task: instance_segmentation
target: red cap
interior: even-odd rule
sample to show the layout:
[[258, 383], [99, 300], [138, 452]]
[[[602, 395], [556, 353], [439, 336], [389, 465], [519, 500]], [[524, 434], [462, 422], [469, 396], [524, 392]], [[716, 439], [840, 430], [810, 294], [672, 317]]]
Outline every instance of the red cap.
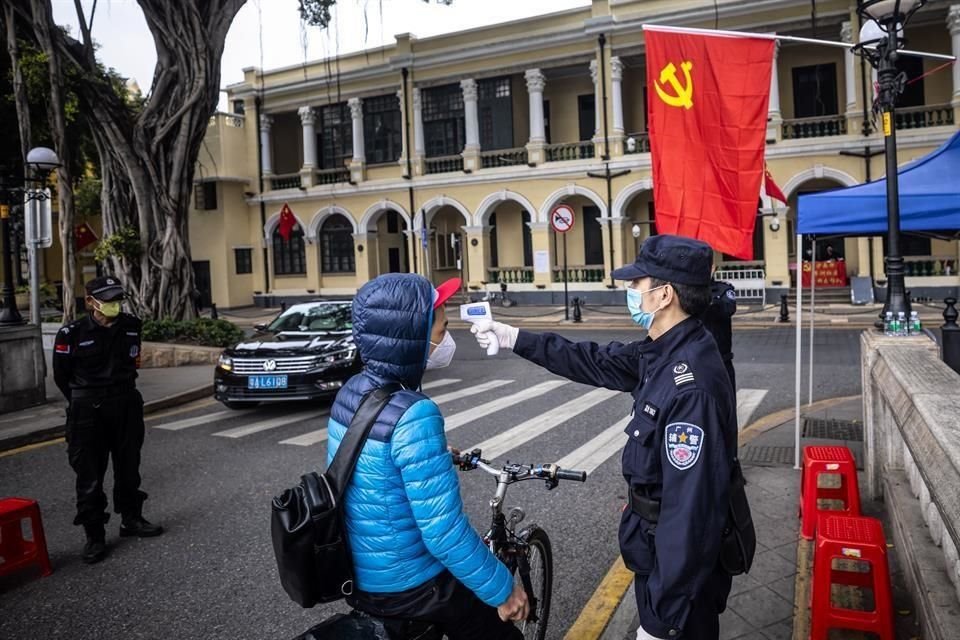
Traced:
[[437, 286], [434, 293], [434, 309], [436, 309], [443, 305], [456, 293], [461, 289], [461, 278], [454, 277]]

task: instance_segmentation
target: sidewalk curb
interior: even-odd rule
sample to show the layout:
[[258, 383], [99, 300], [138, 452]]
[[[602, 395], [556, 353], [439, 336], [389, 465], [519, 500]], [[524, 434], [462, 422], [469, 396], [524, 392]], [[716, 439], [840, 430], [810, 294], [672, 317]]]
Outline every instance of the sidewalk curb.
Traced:
[[[177, 405], [183, 404], [208, 397], [213, 394], [213, 383], [144, 403], [144, 416], [149, 415]], [[45, 428], [26, 434], [0, 440], [0, 452], [8, 452], [25, 446], [37, 444], [65, 436], [65, 424], [56, 426]]]

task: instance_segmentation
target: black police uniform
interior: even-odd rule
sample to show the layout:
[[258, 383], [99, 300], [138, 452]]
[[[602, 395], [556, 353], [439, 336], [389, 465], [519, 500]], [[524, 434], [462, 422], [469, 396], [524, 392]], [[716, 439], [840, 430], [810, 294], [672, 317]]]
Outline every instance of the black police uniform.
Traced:
[[[147, 494], [140, 490], [141, 479], [139, 471], [141, 449], [144, 438], [143, 399], [135, 384], [141, 349], [141, 320], [122, 312], [109, 327], [95, 322], [92, 313], [61, 328], [55, 339], [53, 365], [55, 382], [69, 403], [66, 434], [70, 464], [76, 473], [77, 514], [73, 524], [84, 525], [89, 535], [109, 520], [103, 482], [109, 458], [113, 459], [114, 477], [114, 510], [127, 521], [139, 518]], [[114, 286], [123, 296], [119, 285], [106, 285], [107, 278], [99, 278], [88, 284], [88, 294], [97, 296], [96, 290]], [[118, 291], [107, 291], [97, 298], [103, 301], [113, 300]]]
[[700, 318], [704, 326], [713, 337], [717, 344], [718, 348], [731, 381], [731, 386], [736, 390], [736, 383], [732, 349], [732, 316], [736, 313], [737, 307], [736, 291], [732, 285], [723, 281], [711, 281], [711, 302]]
[[[620, 520], [619, 541], [625, 564], [636, 573], [636, 595], [641, 625], [653, 637], [703, 640], [719, 638], [719, 613], [723, 612], [733, 579], [718, 566], [721, 535], [727, 522], [729, 489], [736, 446], [736, 410], [733, 392], [715, 343], [697, 318], [687, 318], [653, 341], [600, 345], [590, 342], [571, 342], [556, 334], [534, 334], [520, 330], [513, 350], [517, 354], [573, 381], [633, 393], [634, 411], [625, 431], [629, 437], [622, 456], [622, 470], [629, 487], [629, 502]], [[708, 285], [711, 252], [706, 244], [670, 236], [656, 236], [645, 242], [636, 263], [642, 274], [628, 267], [613, 273], [618, 280], [649, 275], [670, 282]]]

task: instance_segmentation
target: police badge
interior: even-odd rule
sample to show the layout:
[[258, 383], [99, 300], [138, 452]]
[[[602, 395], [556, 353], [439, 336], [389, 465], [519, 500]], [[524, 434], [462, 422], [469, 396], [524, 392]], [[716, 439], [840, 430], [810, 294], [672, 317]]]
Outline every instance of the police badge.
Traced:
[[700, 427], [687, 423], [671, 423], [665, 429], [664, 441], [668, 460], [677, 470], [686, 470], [695, 465], [699, 458], [703, 445], [704, 432]]

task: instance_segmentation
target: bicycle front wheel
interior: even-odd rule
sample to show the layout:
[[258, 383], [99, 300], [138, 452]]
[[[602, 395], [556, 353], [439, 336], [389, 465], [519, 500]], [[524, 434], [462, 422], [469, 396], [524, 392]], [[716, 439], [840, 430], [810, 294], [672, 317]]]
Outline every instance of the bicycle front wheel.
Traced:
[[521, 578], [524, 571], [529, 571], [529, 585], [525, 584], [531, 604], [531, 613], [530, 618], [519, 625], [525, 640], [545, 640], [550, 609], [552, 588], [553, 566], [552, 549], [549, 538], [544, 530], [536, 526], [532, 526], [521, 532], [519, 537], [527, 544], [526, 567], [520, 566]]

